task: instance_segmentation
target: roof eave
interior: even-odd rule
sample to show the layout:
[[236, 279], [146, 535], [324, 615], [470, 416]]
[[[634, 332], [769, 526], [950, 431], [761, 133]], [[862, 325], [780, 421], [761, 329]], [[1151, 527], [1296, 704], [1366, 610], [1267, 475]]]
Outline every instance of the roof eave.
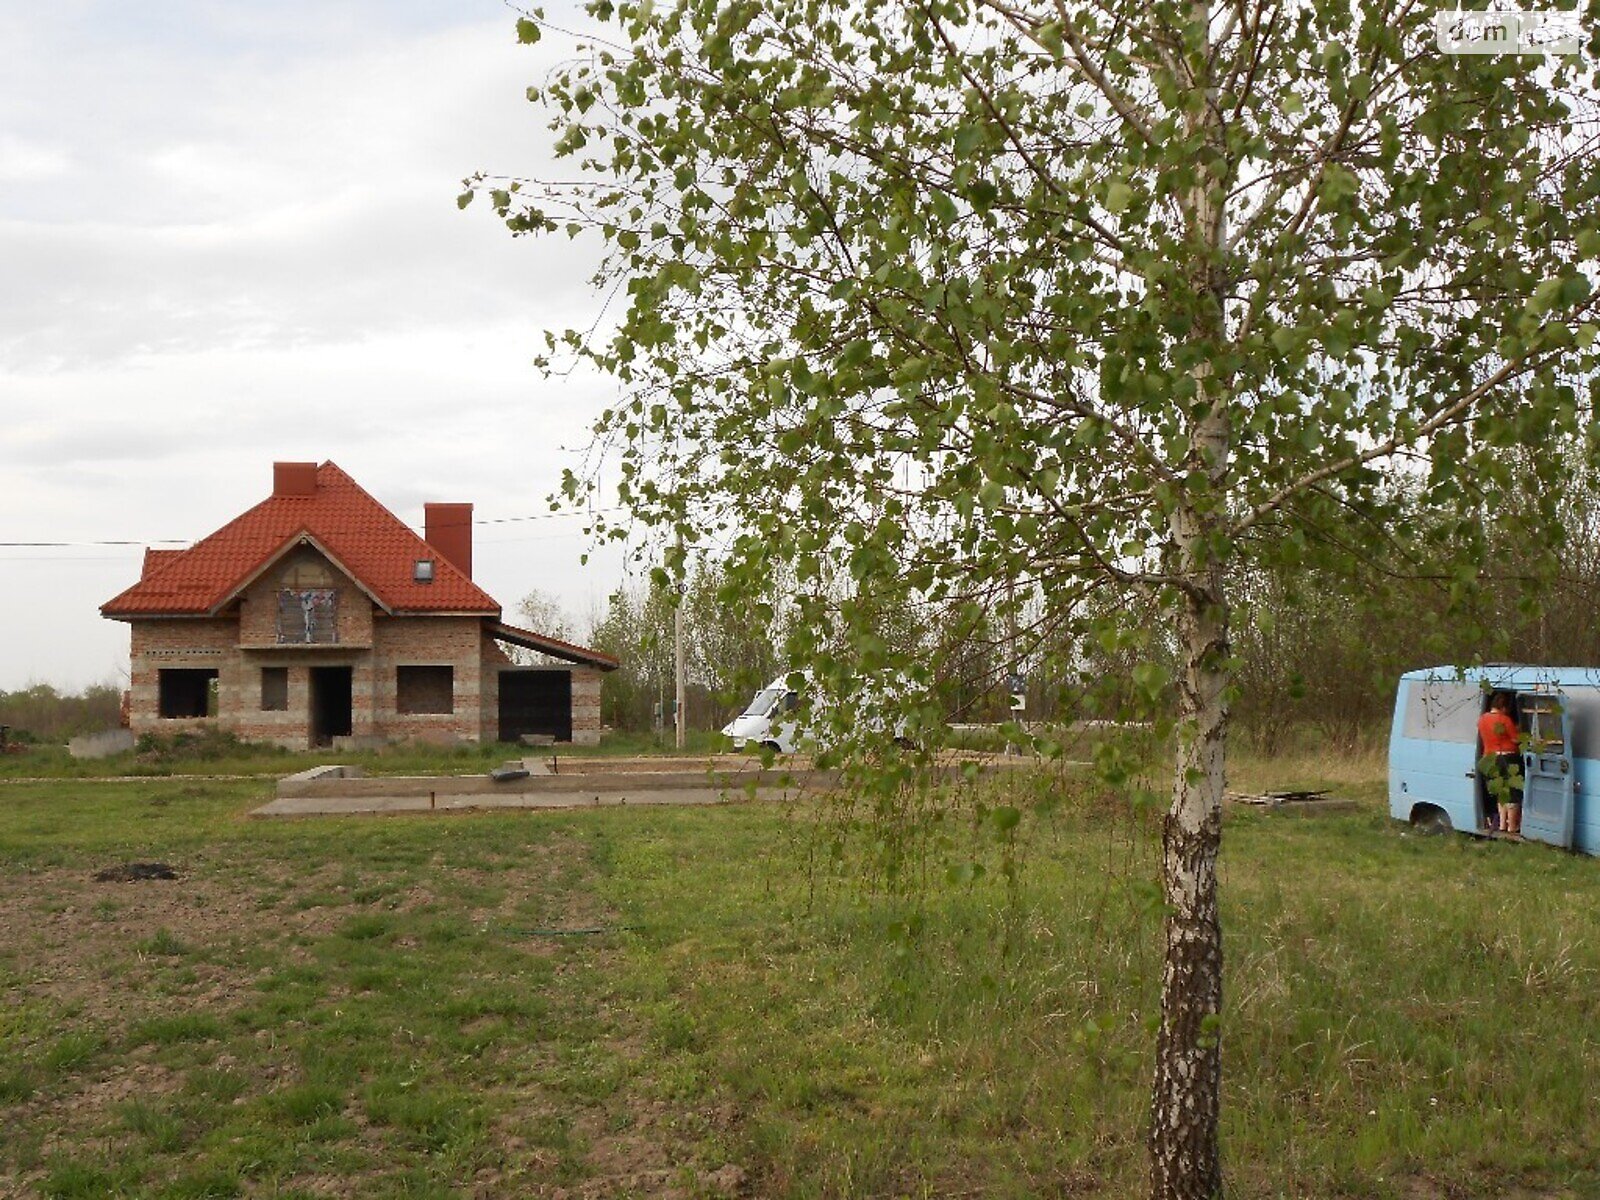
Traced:
[[495, 639], [580, 665], [591, 666], [603, 671], [611, 671], [620, 668], [620, 660], [601, 652], [496, 621], [486, 622], [486, 632]]
[[486, 609], [408, 609], [396, 608], [386, 614], [398, 618], [449, 617], [461, 617], [494, 620], [498, 620], [499, 611]]

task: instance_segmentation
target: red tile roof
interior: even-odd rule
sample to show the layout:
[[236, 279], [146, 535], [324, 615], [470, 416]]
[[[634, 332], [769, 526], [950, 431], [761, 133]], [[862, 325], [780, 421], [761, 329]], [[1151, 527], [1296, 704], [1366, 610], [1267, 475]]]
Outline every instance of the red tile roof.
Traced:
[[184, 551], [177, 550], [146, 548], [141, 571], [141, 579], [147, 578], [164, 565]]
[[[147, 551], [142, 580], [101, 607], [102, 615], [115, 618], [167, 615], [207, 615], [221, 608], [271, 562], [309, 536], [385, 608], [402, 613], [468, 613], [499, 617], [500, 605], [330, 461], [317, 468], [314, 495], [274, 495], [184, 551]], [[416, 583], [412, 576], [416, 559], [433, 558], [436, 574], [432, 583]]]

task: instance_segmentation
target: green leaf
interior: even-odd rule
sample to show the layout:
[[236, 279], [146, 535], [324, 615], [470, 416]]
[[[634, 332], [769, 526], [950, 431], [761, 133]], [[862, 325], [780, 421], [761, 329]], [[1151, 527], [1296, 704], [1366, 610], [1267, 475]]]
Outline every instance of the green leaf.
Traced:
[[1106, 208], [1115, 213], [1120, 213], [1126, 210], [1132, 201], [1133, 193], [1132, 188], [1124, 181], [1116, 180], [1107, 189], [1105, 199]]
[[529, 45], [537, 43], [543, 34], [538, 23], [527, 18], [519, 18], [516, 23], [517, 39], [520, 44]]
[[1170, 679], [1169, 673], [1163, 665], [1153, 662], [1144, 662], [1136, 665], [1131, 672], [1134, 682], [1149, 700], [1153, 702], [1159, 701], [1167, 690]]
[[966, 158], [982, 145], [986, 135], [986, 128], [978, 121], [968, 121], [958, 128], [954, 141], [954, 150], [957, 156]]
[[456, 200], [458, 208], [464, 210], [473, 200], [476, 194], [472, 189], [459, 194]]

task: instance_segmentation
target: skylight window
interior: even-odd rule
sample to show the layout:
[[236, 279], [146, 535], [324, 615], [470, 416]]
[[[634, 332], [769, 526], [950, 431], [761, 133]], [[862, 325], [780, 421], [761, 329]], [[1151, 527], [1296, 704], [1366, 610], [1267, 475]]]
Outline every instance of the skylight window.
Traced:
[[419, 583], [431, 583], [435, 576], [435, 559], [417, 559], [414, 564], [414, 580]]

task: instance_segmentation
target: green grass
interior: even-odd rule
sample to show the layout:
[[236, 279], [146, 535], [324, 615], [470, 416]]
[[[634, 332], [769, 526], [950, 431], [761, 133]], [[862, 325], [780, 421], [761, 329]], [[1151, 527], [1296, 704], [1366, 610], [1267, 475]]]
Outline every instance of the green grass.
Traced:
[[[527, 756], [598, 758], [677, 753], [670, 729], [664, 733], [612, 733], [598, 746], [525, 747], [496, 743], [433, 746], [422, 743], [400, 743], [379, 749], [335, 752], [331, 749], [290, 751], [272, 745], [238, 742], [231, 738], [200, 739], [194, 749], [181, 747], [160, 752], [131, 751], [96, 761], [72, 759], [63, 745], [36, 745], [0, 755], [0, 780], [29, 778], [102, 780], [108, 777], [143, 778], [238, 776], [252, 778], [275, 778], [327, 763], [357, 765], [371, 775], [471, 774], [484, 772], [512, 758]], [[732, 743], [713, 731], [691, 731], [683, 754], [703, 755], [728, 751]]]
[[[858, 828], [833, 851], [837, 826], [816, 809], [760, 805], [263, 822], [243, 818], [268, 792], [264, 782], [172, 780], [0, 784], [0, 1195], [70, 1196], [732, 1194], [784, 1197], [1126, 1195], [1139, 1192], [1159, 962], [1158, 844], [1152, 819], [1076, 786], [1040, 785], [982, 797], [1023, 810], [1015, 835], [969, 808], [924, 821], [925, 838], [896, 860], [921, 882], [895, 897], [861, 887], [887, 861]], [[1224, 1140], [1231, 1196], [1600, 1196], [1600, 1125], [1593, 1118], [1600, 1064], [1600, 940], [1592, 937], [1600, 864], [1535, 847], [1417, 837], [1385, 818], [1378, 760], [1330, 756], [1238, 764], [1239, 788], [1329, 786], [1362, 802], [1358, 812], [1300, 819], [1230, 808], [1222, 867], [1227, 964]], [[91, 877], [104, 864], [169, 861], [179, 881], [105, 885]]]

